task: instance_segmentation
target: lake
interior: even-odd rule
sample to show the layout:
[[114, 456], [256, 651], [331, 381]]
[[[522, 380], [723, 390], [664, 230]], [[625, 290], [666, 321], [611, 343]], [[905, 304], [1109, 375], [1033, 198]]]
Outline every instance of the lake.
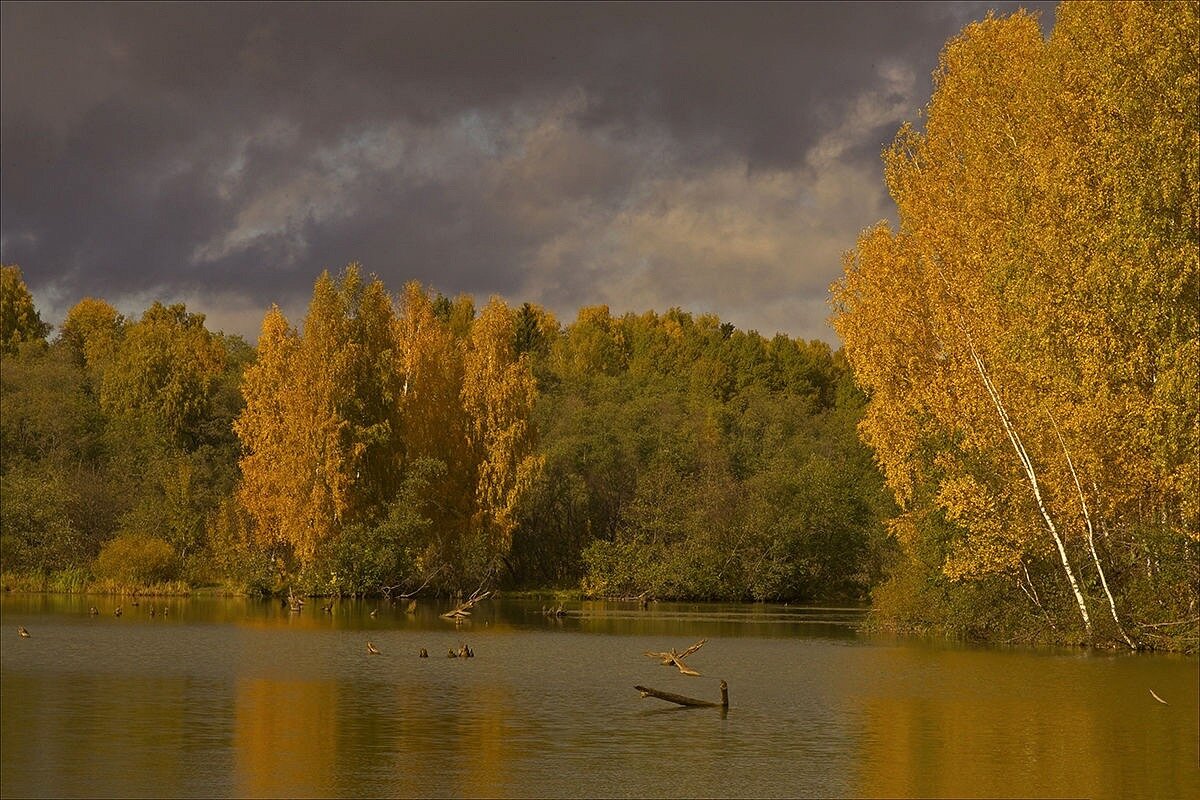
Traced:
[[[294, 615], [276, 603], [237, 598], [132, 598], [7, 594], [0, 602], [0, 793], [5, 797], [698, 797], [1065, 796], [1156, 798], [1200, 796], [1200, 664], [1195, 657], [951, 646], [859, 634], [862, 611], [762, 605], [567, 603], [565, 618], [545, 617], [538, 602], [501, 598], [483, 602], [462, 626], [438, 617], [453, 604], [420, 599], [415, 615], [381, 601], [341, 601], [326, 615], [317, 599]], [[729, 683], [730, 709], [682, 707], [638, 695], [635, 684], [716, 702], [721, 678]], [[709, 641], [686, 662], [702, 675], [690, 678], [642, 653], [685, 648], [703, 638]], [[475, 658], [447, 658], [465, 642]]]

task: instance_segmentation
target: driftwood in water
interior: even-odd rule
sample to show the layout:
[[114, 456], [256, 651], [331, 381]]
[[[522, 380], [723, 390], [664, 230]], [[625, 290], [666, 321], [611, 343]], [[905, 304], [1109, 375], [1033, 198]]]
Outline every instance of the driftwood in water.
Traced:
[[289, 609], [293, 613], [300, 613], [302, 610], [305, 602], [302, 597], [295, 595], [293, 591], [289, 588], [289, 594], [285, 601]]
[[728, 689], [726, 681], [722, 680], [720, 684], [721, 698], [720, 702], [701, 700], [642, 686], [634, 686], [636, 690], [640, 692], [642, 697], [653, 697], [687, 707], [719, 707], [723, 709], [728, 709]]
[[675, 665], [682, 674], [692, 676], [701, 675], [684, 663], [682, 659], [696, 652], [706, 643], [708, 639], [702, 639], [681, 653], [673, 649], [666, 652], [660, 652], [648, 651], [643, 654], [648, 657], [660, 659], [662, 665]]
[[474, 595], [456, 608], [440, 615], [442, 618], [458, 620], [470, 616], [470, 610], [474, 605], [490, 596], [491, 592], [487, 591], [480, 594]]

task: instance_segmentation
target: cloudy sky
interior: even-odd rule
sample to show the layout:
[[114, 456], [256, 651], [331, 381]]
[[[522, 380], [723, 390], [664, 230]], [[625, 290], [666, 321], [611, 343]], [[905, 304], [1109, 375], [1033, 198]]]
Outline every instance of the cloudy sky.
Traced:
[[[834, 340], [827, 323], [826, 293], [859, 229], [895, 213], [882, 184], [879, 151], [929, 100], [931, 74], [944, 41], [990, 8], [1009, 13], [1018, 3], [570, 4], [64, 4], [5, 2], [0, 13], [2, 80], [0, 127], [0, 250], [4, 263], [19, 263], [45, 319], [55, 323], [82, 296], [102, 296], [127, 313], [140, 313], [152, 300], [181, 301], [208, 316], [210, 327], [255, 337], [265, 309], [276, 302], [298, 323], [319, 270], [358, 261], [394, 290], [415, 278], [443, 292], [542, 303], [570, 322], [579, 306], [606, 303], [617, 313], [678, 306], [763, 332]], [[1053, 24], [1053, 3], [1024, 3], [1043, 12], [1043, 28]]]

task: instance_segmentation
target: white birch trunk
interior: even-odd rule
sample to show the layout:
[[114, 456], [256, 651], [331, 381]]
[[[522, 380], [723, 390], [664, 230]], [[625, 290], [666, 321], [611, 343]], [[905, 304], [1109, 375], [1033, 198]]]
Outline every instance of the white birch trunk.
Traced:
[[1086, 527], [1089, 548], [1109, 604], [1112, 617], [1122, 638], [1130, 649], [1136, 649], [1120, 622], [1113, 597], [1109, 588], [1104, 571], [1095, 548], [1094, 539], [1094, 531], [1090, 514], [1087, 507], [1085, 497], [1076, 471], [1073, 462], [1060, 431], [1052, 415], [1050, 415], [1051, 420], [1067, 461], [1068, 466], [1076, 487]]
[[1064, 571], [1074, 594], [1087, 634], [1092, 636], [1092, 626], [1084, 597], [1071, 567], [1064, 543], [1047, 509], [1041, 494], [1039, 481], [1029, 456], [983, 363], [968, 335], [967, 342], [971, 356], [987, 391], [1000, 417], [1002, 425], [1018, 457], [1034, 495], [1035, 500], [1044, 522], [1056, 545]]

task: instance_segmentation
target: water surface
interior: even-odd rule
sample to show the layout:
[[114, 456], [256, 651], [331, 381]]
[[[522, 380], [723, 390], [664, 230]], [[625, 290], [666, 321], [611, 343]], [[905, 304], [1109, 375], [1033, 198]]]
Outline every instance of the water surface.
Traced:
[[[275, 604], [243, 599], [146, 599], [14, 594], [0, 600], [0, 793], [5, 797], [210, 797], [533, 797], [1080, 796], [1121, 798], [1200, 797], [1198, 660], [1186, 657], [942, 646], [867, 637], [856, 632], [861, 611], [753, 605], [574, 603], [563, 618], [545, 617], [537, 602], [486, 600], [463, 626], [438, 618], [450, 604], [421, 601], [415, 614], [378, 601], [339, 602], [329, 615], [313, 600], [296, 616]], [[634, 684], [716, 701], [720, 678], [729, 683], [731, 709], [685, 709], [639, 695]], [[703, 676], [690, 678], [643, 655], [644, 650], [683, 649], [702, 637], [709, 642], [687, 660]], [[448, 659], [465, 641], [476, 651], [473, 659]], [[31, 639], [18, 638], [17, 624], [29, 628]]]

